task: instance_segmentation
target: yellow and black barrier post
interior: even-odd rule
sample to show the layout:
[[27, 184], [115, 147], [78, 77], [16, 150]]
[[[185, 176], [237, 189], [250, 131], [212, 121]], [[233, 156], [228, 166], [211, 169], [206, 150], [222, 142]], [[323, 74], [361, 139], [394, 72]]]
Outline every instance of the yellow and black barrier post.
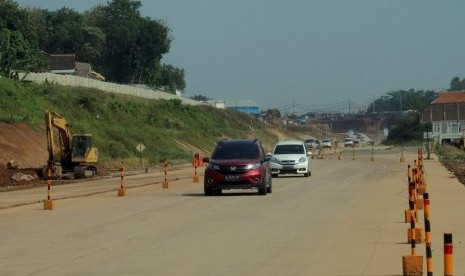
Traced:
[[167, 169], [168, 163], [167, 159], [165, 159], [164, 164], [164, 176], [163, 189], [168, 189], [169, 187], [169, 182], [167, 176]]
[[51, 180], [52, 164], [49, 162], [47, 169], [48, 185], [47, 198], [44, 202], [44, 210], [53, 210], [54, 208], [54, 202], [55, 201], [51, 200], [51, 184], [52, 186]]
[[118, 196], [123, 197], [121, 196], [125, 196], [127, 191], [124, 187], [123, 181], [125, 168], [124, 167], [124, 163], [122, 160], [120, 169], [120, 188], [118, 190]]
[[374, 145], [372, 144], [371, 159], [371, 161], [375, 161], [374, 154]]
[[418, 150], [418, 156], [419, 166], [422, 166], [423, 164], [423, 151], [421, 147], [419, 147]]
[[418, 220], [415, 206], [415, 197], [414, 193], [415, 187], [414, 182], [411, 181], [409, 184], [408, 188], [409, 194], [409, 201], [408, 199], [409, 205], [409, 209], [405, 210], [405, 222], [408, 223], [409, 223], [411, 218], [411, 214], [413, 213], [415, 220]]
[[[422, 243], [423, 237], [422, 238], [423, 229], [419, 228], [417, 228], [415, 223], [418, 221], [417, 202], [415, 196], [416, 191], [415, 188], [415, 183], [411, 182], [410, 181], [409, 188], [409, 195], [410, 193], [409, 202], [409, 207], [410, 215], [409, 213], [410, 221], [410, 226], [414, 225], [407, 230], [407, 242], [410, 242], [409, 243], [414, 239], [416, 244], [418, 244]], [[412, 218], [413, 220], [413, 225], [412, 222]]]
[[400, 162], [405, 162], [405, 159], [403, 155], [403, 144], [401, 147], [401, 153]]
[[342, 150], [339, 150], [338, 159], [339, 160], [343, 160], [343, 155]]
[[199, 177], [197, 173], [197, 167], [200, 166], [201, 166], [202, 161], [199, 154], [197, 152], [195, 155], [194, 153], [193, 162], [194, 170], [193, 183], [199, 183]]
[[413, 213], [412, 213], [410, 221], [411, 223], [411, 227], [413, 235], [412, 239], [410, 240], [411, 248], [411, 254], [402, 257], [403, 275], [416, 276], [422, 276], [423, 274], [423, 256], [419, 255], [416, 255], [416, 248], [415, 225], [415, 218], [413, 217]]
[[412, 170], [413, 176], [413, 181], [415, 185], [414, 193], [415, 197], [415, 209], [418, 210], [423, 210], [423, 201], [419, 199], [419, 195], [418, 193], [420, 185], [420, 180], [421, 178], [418, 169], [414, 169]]
[[411, 166], [409, 163], [407, 173], [408, 178], [408, 182], [409, 184], [412, 180], [412, 171]]
[[428, 193], [423, 194], [424, 208], [424, 213], [425, 233], [426, 255], [427, 276], [433, 276], [433, 268], [432, 251], [431, 247], [432, 239], [431, 235], [430, 216], [430, 202]]
[[444, 236], [444, 276], [452, 276], [453, 274], [453, 251], [452, 234], [450, 233], [445, 233]]

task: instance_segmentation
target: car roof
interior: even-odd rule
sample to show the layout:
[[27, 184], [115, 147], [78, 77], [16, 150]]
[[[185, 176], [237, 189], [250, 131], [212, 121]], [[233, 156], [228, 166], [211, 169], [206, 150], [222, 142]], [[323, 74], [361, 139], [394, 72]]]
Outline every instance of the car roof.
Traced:
[[252, 143], [259, 142], [259, 140], [257, 139], [224, 139], [220, 140], [220, 143], [224, 143], [226, 144], [233, 143], [237, 144], [238, 143]]
[[300, 140], [283, 140], [285, 141], [280, 141], [275, 145], [300, 145], [304, 144], [304, 142]]

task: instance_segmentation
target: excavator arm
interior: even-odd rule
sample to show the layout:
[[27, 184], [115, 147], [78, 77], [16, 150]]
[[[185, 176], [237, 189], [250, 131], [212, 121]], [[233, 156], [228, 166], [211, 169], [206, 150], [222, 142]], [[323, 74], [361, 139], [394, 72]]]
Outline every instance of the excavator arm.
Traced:
[[[48, 162], [63, 162], [67, 163], [71, 162], [71, 152], [72, 154], [71, 139], [72, 139], [67, 121], [60, 114], [46, 110], [45, 113], [46, 130], [47, 142], [47, 147], [49, 155]], [[60, 141], [55, 141], [54, 127], [58, 132], [58, 140]]]

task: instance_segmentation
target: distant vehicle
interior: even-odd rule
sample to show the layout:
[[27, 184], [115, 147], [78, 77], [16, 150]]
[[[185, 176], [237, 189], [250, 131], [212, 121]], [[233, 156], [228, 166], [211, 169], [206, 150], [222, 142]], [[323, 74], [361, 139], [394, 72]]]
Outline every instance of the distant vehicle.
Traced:
[[260, 141], [256, 139], [240, 139], [232, 140], [224, 139], [218, 143], [211, 157], [204, 157], [203, 161], [209, 163], [205, 170], [204, 179], [204, 192], [205, 196], [221, 195], [222, 190], [237, 189], [257, 189], [259, 195], [265, 195], [272, 192], [272, 184], [270, 166], [269, 162], [271, 157], [265, 155]]
[[319, 140], [314, 141], [316, 142], [316, 144], [315, 148], [319, 149], [321, 146], [321, 141]]
[[371, 140], [367, 142], [368, 145], [373, 146], [374, 146], [374, 142], [375, 141]]
[[291, 140], [287, 141], [281, 141], [277, 143], [272, 154], [271, 163], [271, 171], [272, 177], [276, 177], [280, 174], [300, 174], [306, 177], [311, 176], [310, 165], [310, 158], [311, 153], [307, 149], [303, 141], [295, 140]]
[[305, 139], [305, 144], [307, 148], [307, 149], [311, 149], [316, 148], [317, 144], [315, 139], [307, 139], [306, 141]]
[[352, 138], [348, 137], [347, 136], [344, 140], [344, 147], [353, 147], [354, 145], [354, 140]]
[[321, 141], [321, 146], [324, 148], [332, 148], [332, 143], [330, 139], [325, 139]]
[[361, 145], [359, 140], [354, 140], [353, 142], [353, 146], [358, 147]]

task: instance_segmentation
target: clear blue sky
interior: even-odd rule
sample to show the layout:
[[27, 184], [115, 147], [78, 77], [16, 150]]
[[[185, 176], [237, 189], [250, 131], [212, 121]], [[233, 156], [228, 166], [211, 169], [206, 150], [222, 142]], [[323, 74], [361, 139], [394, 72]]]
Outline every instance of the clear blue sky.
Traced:
[[[216, 100], [254, 100], [263, 109], [276, 107], [282, 110], [293, 108], [299, 113], [317, 108], [325, 109], [337, 103], [351, 101], [353, 108], [358, 105], [365, 105], [389, 91], [404, 89], [442, 90], [448, 88], [453, 77], [465, 78], [465, 1], [461, 0], [317, 0], [155, 0], [142, 0], [141, 13], [154, 19], [162, 19], [172, 31], [173, 41], [169, 52], [162, 61], [185, 69], [187, 86], [185, 97], [200, 94]], [[17, 1], [22, 7], [33, 6], [54, 11], [65, 6], [82, 12], [98, 4], [106, 4], [108, 1], [88, 0], [23, 0]]]

